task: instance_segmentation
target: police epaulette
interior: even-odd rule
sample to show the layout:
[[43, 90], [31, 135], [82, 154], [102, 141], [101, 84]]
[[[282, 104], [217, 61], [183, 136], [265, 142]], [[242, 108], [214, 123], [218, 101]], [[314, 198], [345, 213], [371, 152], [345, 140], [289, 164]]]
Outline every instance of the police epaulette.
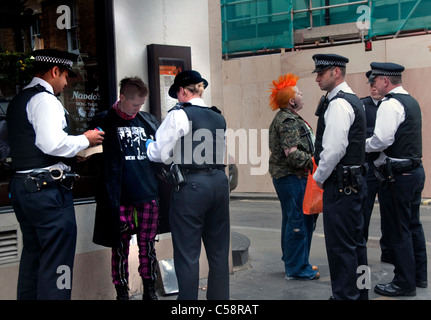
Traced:
[[332, 101], [338, 98], [345, 98], [345, 96], [349, 93], [345, 93], [345, 92], [341, 90], [329, 101]]
[[192, 104], [188, 102], [184, 103], [178, 103], [172, 108], [167, 112], [170, 112], [174, 110], [179, 110], [186, 106], [191, 106]]
[[44, 92], [54, 95], [54, 94], [48, 91], [48, 89], [47, 91], [45, 87], [40, 84], [38, 84], [33, 87], [27, 88], [29, 89], [36, 90], [40, 93]]
[[216, 106], [212, 106], [210, 109], [217, 113], [222, 114], [222, 113]]
[[40, 92], [46, 91], [45, 87], [41, 86], [43, 85], [38, 84], [37, 85], [33, 87], [35, 89], [39, 91]]
[[339, 98], [344, 98], [345, 94], [346, 93], [340, 90], [337, 94], [336, 97]]

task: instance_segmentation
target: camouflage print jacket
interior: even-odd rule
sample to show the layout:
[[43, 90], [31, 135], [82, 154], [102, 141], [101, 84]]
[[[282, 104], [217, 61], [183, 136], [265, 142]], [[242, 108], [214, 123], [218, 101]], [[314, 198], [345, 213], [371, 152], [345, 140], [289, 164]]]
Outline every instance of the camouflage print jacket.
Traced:
[[[312, 160], [312, 156], [314, 152], [314, 135], [311, 128], [308, 125], [298, 114], [288, 109], [280, 109], [273, 120], [269, 130], [269, 146], [271, 153], [269, 161], [269, 170], [272, 178], [280, 178], [292, 174], [302, 177], [307, 177], [309, 172], [313, 168]], [[286, 157], [284, 150], [297, 146], [297, 151], [292, 152]]]

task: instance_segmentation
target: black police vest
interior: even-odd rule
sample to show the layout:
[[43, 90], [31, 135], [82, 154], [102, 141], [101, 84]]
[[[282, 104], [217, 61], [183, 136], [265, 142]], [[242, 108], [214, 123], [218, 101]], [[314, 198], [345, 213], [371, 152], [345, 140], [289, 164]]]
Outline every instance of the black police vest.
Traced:
[[376, 105], [371, 97], [366, 97], [361, 99], [362, 103], [364, 104], [366, 117], [367, 138], [372, 137], [374, 131], [376, 119], [377, 110], [380, 103], [380, 102]]
[[[377, 105], [376, 105], [373, 100], [369, 95], [368, 97], [362, 98], [361, 99], [362, 103], [364, 104], [366, 117], [366, 134], [367, 138], [373, 137], [375, 125], [377, 115], [377, 111], [381, 101], [379, 101]], [[377, 159], [380, 154], [379, 152], [373, 152], [369, 153], [366, 153], [365, 156], [366, 161], [369, 163]]]
[[387, 94], [387, 98], [393, 98], [399, 101], [403, 105], [405, 113], [405, 118], [404, 122], [400, 124], [395, 135], [395, 140], [393, 144], [384, 151], [386, 155], [393, 158], [406, 159], [418, 159], [422, 158], [422, 119], [421, 110], [419, 104], [412, 96], [404, 94]]
[[183, 105], [182, 109], [186, 114], [189, 120], [190, 126], [190, 130], [188, 134], [180, 139], [174, 149], [174, 163], [180, 164], [181, 168], [203, 168], [220, 167], [224, 162], [224, 152], [226, 124], [225, 120], [220, 111], [215, 107], [210, 108], [197, 106], [187, 103]]
[[[365, 112], [362, 103], [356, 95], [339, 91], [336, 96], [329, 101], [327, 101], [325, 107], [317, 109], [316, 113], [319, 117], [317, 125], [315, 147], [315, 160], [317, 165], [320, 160], [320, 154], [323, 150], [322, 143], [323, 135], [326, 125], [325, 127], [324, 115], [330, 102], [338, 98], [344, 98], [352, 107], [355, 114], [355, 119], [349, 130], [348, 137], [348, 145], [344, 157], [340, 160], [339, 164], [348, 165], [359, 165], [364, 163], [365, 157], [366, 122]], [[338, 143], [335, 141], [331, 143]]]
[[[36, 135], [33, 126], [28, 120], [26, 108], [31, 98], [37, 94], [44, 92], [52, 94], [39, 84], [37, 86], [25, 89], [15, 96], [9, 104], [6, 118], [7, 122], [11, 156], [14, 169], [18, 171], [28, 170], [47, 167], [55, 164], [61, 161], [67, 161], [63, 158], [48, 155], [44, 153], [35, 145]], [[65, 132], [69, 133], [69, 124], [64, 130]]]

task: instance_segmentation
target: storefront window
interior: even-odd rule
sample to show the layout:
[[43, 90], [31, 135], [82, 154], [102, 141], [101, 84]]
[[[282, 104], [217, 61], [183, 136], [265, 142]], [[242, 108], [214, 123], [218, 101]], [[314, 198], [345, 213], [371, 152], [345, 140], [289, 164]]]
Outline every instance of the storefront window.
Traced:
[[[78, 55], [78, 60], [74, 68], [78, 78], [69, 78], [69, 83], [59, 98], [69, 114], [71, 125], [71, 134], [81, 134], [89, 129], [89, 122], [95, 114], [105, 109], [111, 102], [109, 98], [111, 94], [106, 88], [113, 87], [108, 83], [116, 80], [106, 78], [107, 42], [100, 42], [101, 38], [106, 39], [106, 34], [98, 38], [98, 34], [109, 31], [104, 29], [106, 22], [101, 14], [100, 10], [104, 11], [106, 6], [111, 1], [85, 0], [2, 0], [0, 4], [0, 123], [10, 101], [32, 78], [31, 68], [32, 64], [31, 52], [35, 50], [52, 48], [72, 52]], [[80, 164], [78, 168], [82, 177], [75, 188], [75, 198], [91, 198], [94, 194], [94, 175], [90, 164]], [[11, 174], [9, 158], [0, 162], [0, 207], [9, 206], [7, 186]]]

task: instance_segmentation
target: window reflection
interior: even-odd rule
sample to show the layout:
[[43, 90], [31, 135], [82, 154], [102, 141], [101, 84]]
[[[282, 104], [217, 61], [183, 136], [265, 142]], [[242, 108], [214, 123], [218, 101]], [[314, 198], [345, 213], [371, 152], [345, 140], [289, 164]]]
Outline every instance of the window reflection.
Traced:
[[[96, 27], [95, 0], [1, 0], [0, 5], [0, 120], [12, 98], [31, 81], [33, 75], [31, 69], [32, 61], [31, 54], [32, 50], [54, 48], [75, 53], [79, 56], [78, 61], [74, 67], [78, 78], [69, 78], [69, 84], [59, 98], [69, 113], [71, 125], [71, 134], [81, 134], [89, 129], [87, 124], [95, 114], [102, 111], [101, 104], [102, 94], [100, 90]], [[76, 197], [86, 197], [94, 195], [91, 187], [92, 183], [88, 177], [94, 176], [93, 171], [88, 164], [81, 164], [79, 169], [82, 178], [76, 189]], [[7, 186], [11, 174], [10, 163], [10, 161], [0, 161], [0, 208], [9, 204]]]

